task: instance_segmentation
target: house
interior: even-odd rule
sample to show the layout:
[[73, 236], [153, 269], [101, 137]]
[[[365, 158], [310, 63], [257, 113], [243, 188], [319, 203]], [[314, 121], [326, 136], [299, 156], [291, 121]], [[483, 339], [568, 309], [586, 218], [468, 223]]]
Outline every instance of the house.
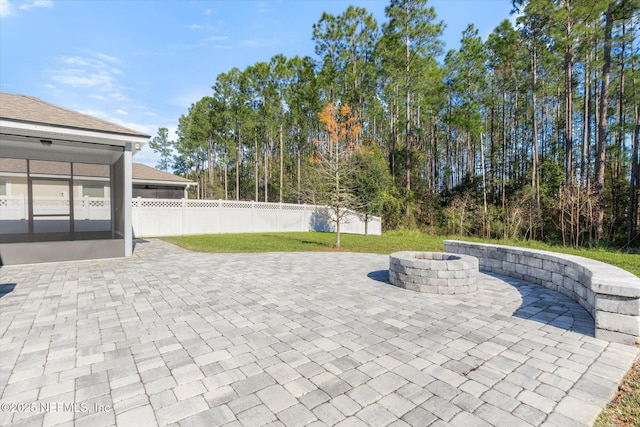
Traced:
[[188, 198], [187, 194], [189, 187], [197, 185], [196, 183], [185, 178], [155, 169], [146, 165], [133, 162], [132, 177], [133, 188], [131, 197], [167, 199], [175, 199]]
[[130, 256], [132, 252], [131, 202], [132, 194], [132, 156], [150, 139], [148, 135], [102, 120], [57, 106], [32, 97], [0, 92], [0, 214], [0, 263], [12, 264]]

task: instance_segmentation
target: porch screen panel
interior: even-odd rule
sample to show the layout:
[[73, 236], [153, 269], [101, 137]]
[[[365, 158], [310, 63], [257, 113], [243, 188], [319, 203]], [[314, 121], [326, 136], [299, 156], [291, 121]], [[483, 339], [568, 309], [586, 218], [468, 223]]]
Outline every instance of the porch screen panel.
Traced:
[[33, 204], [33, 219], [34, 233], [68, 233], [71, 231], [70, 226], [70, 206], [69, 183], [69, 179], [40, 179], [32, 178]]
[[[28, 233], [28, 196], [27, 173], [27, 160], [0, 157], [0, 181], [2, 182], [4, 191], [0, 195], [0, 237], [5, 236]], [[7, 239], [0, 238], [0, 242]]]
[[76, 232], [111, 232], [111, 214], [112, 210], [111, 203], [111, 188], [110, 165], [95, 164], [73, 163], [74, 211], [74, 227]]

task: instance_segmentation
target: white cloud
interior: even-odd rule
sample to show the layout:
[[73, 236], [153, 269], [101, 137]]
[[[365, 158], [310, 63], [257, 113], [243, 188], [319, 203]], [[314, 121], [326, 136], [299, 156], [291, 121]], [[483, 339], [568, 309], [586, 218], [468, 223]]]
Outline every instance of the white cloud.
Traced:
[[257, 38], [255, 39], [243, 40], [238, 43], [239, 47], [250, 47], [271, 46], [279, 43], [278, 42], [278, 41], [274, 39], [269, 39]]
[[[48, 8], [52, 8], [54, 4], [52, 0], [33, 0], [31, 1], [27, 1], [20, 3], [19, 10], [27, 11], [33, 8], [42, 7]], [[0, 0], [0, 17], [6, 17], [15, 13], [16, 7], [10, 0]]]
[[146, 143], [136, 154], [133, 158], [133, 163], [141, 163], [151, 167], [155, 167], [161, 159], [161, 156], [158, 154], [153, 152], [151, 148]]
[[104, 96], [96, 94], [92, 94], [88, 97], [102, 101], [108, 101], [108, 98]]
[[218, 41], [228, 40], [230, 38], [227, 36], [212, 36], [205, 39], [205, 42]]
[[34, 0], [30, 2], [25, 2], [20, 5], [20, 9], [26, 11], [31, 9], [35, 7], [41, 7], [52, 8], [54, 4], [52, 0]]
[[100, 59], [104, 61], [116, 64], [122, 64], [123, 62], [121, 59], [116, 57], [105, 54], [100, 52], [97, 52], [93, 54], [95, 57]]
[[256, 48], [270, 46], [275, 46], [281, 44], [280, 39], [269, 39], [259, 38], [236, 41], [224, 42], [230, 39], [228, 36], [214, 36], [204, 40], [205, 43], [210, 43], [206, 46], [216, 49], [228, 49], [251, 48]]
[[128, 115], [128, 112], [122, 109], [117, 109], [116, 112], [118, 114], [124, 115]]
[[0, 17], [4, 17], [8, 16], [12, 14], [14, 9], [13, 5], [8, 1], [10, 0], [0, 0]]
[[212, 10], [208, 9], [206, 9], [204, 13], [206, 14], [204, 15], [210, 15], [212, 12]]
[[77, 88], [84, 88], [97, 89], [98, 93], [91, 94], [90, 96], [96, 99], [103, 100], [129, 101], [129, 97], [124, 92], [124, 87], [119, 83], [118, 78], [124, 74], [120, 69], [112, 66], [112, 64], [122, 64], [123, 61], [118, 58], [98, 52], [93, 53], [89, 56], [69, 56], [58, 58], [59, 67], [55, 69], [51, 69], [47, 71], [51, 79], [59, 85]]
[[192, 104], [200, 100], [203, 96], [211, 95], [211, 91], [210, 87], [206, 87], [197, 87], [179, 88], [177, 94], [167, 101], [172, 105], [177, 106], [185, 110], [191, 107]]
[[195, 24], [190, 24], [192, 25], [187, 25], [187, 27], [194, 30], [199, 29], [203, 28], [202, 27], [202, 26]]

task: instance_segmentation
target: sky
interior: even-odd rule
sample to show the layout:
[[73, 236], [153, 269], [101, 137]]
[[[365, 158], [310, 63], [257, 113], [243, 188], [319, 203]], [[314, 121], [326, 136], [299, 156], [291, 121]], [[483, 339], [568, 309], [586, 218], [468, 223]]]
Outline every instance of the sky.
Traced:
[[[241, 70], [257, 62], [268, 61], [276, 54], [308, 56], [316, 59], [311, 27], [320, 20], [323, 11], [339, 16], [350, 5], [364, 7], [375, 16], [380, 26], [386, 21], [384, 13], [388, 0], [45, 0], [0, 0], [0, 90], [35, 97], [47, 102], [109, 121], [154, 136], [160, 127], [166, 127], [174, 139], [179, 116], [187, 113], [191, 104], [211, 93], [217, 76], [237, 67]], [[434, 7], [438, 19], [446, 24], [443, 36], [445, 51], [458, 48], [462, 32], [472, 22], [484, 40], [503, 19], [511, 19], [511, 0], [429, 0], [428, 5]], [[159, 158], [147, 145], [133, 158], [134, 162], [155, 166]]]

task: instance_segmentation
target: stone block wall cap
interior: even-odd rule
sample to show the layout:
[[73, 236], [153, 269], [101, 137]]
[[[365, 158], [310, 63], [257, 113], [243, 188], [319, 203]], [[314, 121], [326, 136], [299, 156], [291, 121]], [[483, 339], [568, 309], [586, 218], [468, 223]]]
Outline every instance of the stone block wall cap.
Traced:
[[629, 272], [618, 267], [596, 260], [575, 255], [566, 254], [536, 249], [524, 248], [503, 245], [479, 243], [480, 242], [469, 242], [457, 240], [445, 240], [444, 244], [460, 245], [479, 249], [482, 248], [488, 248], [495, 249], [499, 248], [520, 254], [534, 257], [553, 262], [559, 263], [566, 268], [568, 267], [583, 271], [591, 280], [590, 289], [595, 292], [610, 295], [618, 295], [633, 298], [640, 297], [640, 278]]

